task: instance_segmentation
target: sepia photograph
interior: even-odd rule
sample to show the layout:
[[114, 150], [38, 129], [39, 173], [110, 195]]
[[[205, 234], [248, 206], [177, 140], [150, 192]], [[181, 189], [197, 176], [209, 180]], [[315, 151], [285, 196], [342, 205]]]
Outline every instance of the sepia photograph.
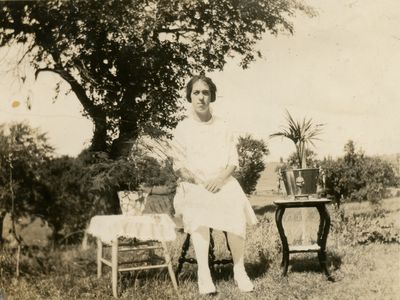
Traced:
[[400, 299], [400, 90], [398, 86], [400, 65], [400, 2], [395, 0], [6, 0], [0, 0], [0, 300], [65, 299]]

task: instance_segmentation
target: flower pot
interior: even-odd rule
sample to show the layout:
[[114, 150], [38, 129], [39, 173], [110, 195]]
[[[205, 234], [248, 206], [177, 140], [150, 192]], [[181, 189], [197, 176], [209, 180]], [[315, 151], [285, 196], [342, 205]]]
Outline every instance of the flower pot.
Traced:
[[281, 172], [282, 178], [285, 186], [286, 192], [288, 196], [306, 196], [318, 193], [317, 192], [317, 189], [319, 172], [319, 168], [306, 168], [304, 169], [289, 169]]
[[120, 191], [117, 193], [119, 198], [120, 206], [123, 215], [134, 216], [138, 216], [143, 214], [147, 200], [148, 193], [143, 192], [139, 191]]

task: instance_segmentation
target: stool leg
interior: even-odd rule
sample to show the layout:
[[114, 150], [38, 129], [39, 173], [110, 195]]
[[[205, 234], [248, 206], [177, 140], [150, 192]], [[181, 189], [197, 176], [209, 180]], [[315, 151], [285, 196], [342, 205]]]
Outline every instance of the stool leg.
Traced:
[[116, 298], [118, 298], [117, 288], [118, 280], [118, 238], [116, 238], [116, 239], [112, 241], [111, 257], [112, 271], [112, 286], [113, 296]]
[[208, 253], [209, 259], [209, 266], [211, 274], [212, 274], [213, 280], [215, 280], [215, 261], [216, 259], [214, 250], [215, 246], [215, 244], [212, 233], [213, 231], [211, 227], [209, 231], [210, 236], [209, 251], [209, 255]]
[[176, 275], [176, 279], [178, 279], [178, 277], [182, 269], [183, 265], [183, 264], [186, 260], [187, 251], [188, 251], [190, 244], [190, 238], [191, 238], [190, 234], [187, 234], [184, 242], [182, 248], [181, 254], [179, 259], [178, 260], [178, 266], [175, 275]]
[[161, 241], [162, 246], [163, 248], [165, 260], [168, 265], [168, 269], [169, 275], [171, 279], [174, 289], [177, 291], [178, 288], [176, 279], [175, 274], [173, 270], [172, 263], [166, 243], [163, 241]]
[[97, 238], [97, 278], [100, 278], [102, 274], [102, 263], [101, 259], [102, 259], [103, 246], [102, 242], [100, 238]]

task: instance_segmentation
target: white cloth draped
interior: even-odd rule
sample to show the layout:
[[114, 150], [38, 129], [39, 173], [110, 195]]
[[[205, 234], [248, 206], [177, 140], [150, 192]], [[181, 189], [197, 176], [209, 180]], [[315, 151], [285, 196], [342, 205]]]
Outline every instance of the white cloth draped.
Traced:
[[109, 243], [115, 239], [120, 237], [131, 238], [136, 238], [145, 241], [149, 240], [168, 241], [172, 241], [176, 239], [175, 224], [169, 216], [165, 214], [149, 214], [147, 215], [136, 216], [118, 215], [104, 215], [94, 216], [91, 220], [87, 232], [88, 233], [100, 239], [104, 242]]

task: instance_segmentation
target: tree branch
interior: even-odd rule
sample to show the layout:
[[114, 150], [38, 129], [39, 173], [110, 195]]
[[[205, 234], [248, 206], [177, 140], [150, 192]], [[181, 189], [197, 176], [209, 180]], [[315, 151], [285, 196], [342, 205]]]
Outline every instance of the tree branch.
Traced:
[[184, 27], [180, 28], [167, 28], [163, 27], [158, 30], [158, 33], [181, 33], [194, 32], [198, 32], [201, 31], [195, 28]]
[[39, 73], [47, 71], [55, 73], [59, 75], [63, 79], [70, 84], [71, 88], [74, 92], [85, 109], [92, 118], [94, 118], [102, 112], [101, 108], [93, 104], [87, 95], [85, 90], [77, 81], [74, 77], [65, 70], [60, 68], [40, 68], [35, 71], [35, 79], [37, 79]]
[[19, 60], [18, 59], [17, 65], [21, 64], [22, 60], [23, 61], [27, 54], [31, 52], [36, 46], [36, 44], [32, 43], [30, 46], [25, 52]]

